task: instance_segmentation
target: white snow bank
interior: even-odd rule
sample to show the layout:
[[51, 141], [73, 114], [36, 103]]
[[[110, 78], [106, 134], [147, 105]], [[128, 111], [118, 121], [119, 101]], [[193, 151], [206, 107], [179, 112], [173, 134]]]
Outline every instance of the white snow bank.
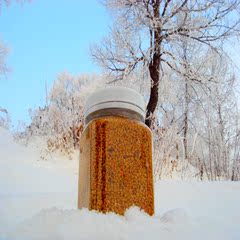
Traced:
[[9, 239], [27, 240], [36, 239], [34, 240], [51, 239], [69, 239], [73, 240], [90, 239], [102, 239], [106, 240], [119, 239], [177, 239], [176, 231], [184, 237], [191, 236], [191, 229], [187, 230], [186, 219], [186, 215], [183, 219], [181, 213], [179, 216], [172, 213], [175, 217], [174, 227], [170, 224], [163, 223], [158, 217], [150, 217], [146, 214], [135, 207], [133, 207], [126, 212], [125, 216], [119, 216], [113, 213], [110, 213], [106, 215], [84, 209], [80, 211], [76, 210], [63, 210], [55, 209], [43, 210], [32, 218], [20, 225], [16, 231], [8, 236]]
[[202, 182], [192, 181], [186, 182], [169, 180], [161, 181], [155, 185], [155, 203], [156, 213], [155, 217], [150, 217], [135, 207], [127, 211], [124, 217], [111, 213], [106, 215], [86, 210], [77, 210], [78, 155], [72, 161], [61, 159], [54, 155], [49, 156], [48, 160], [41, 160], [41, 153], [32, 142], [32, 147], [24, 147], [14, 142], [10, 133], [0, 127], [0, 239], [8, 240], [23, 239], [59, 240], [66, 239], [129, 239], [133, 240], [146, 239], [210, 239], [223, 239], [240, 240], [240, 182]]
[[165, 239], [169, 240], [186, 239], [193, 239], [197, 240], [208, 239], [214, 240], [239, 239], [240, 235], [240, 230], [235, 224], [226, 226], [226, 223], [213, 222], [209, 222], [208, 219], [197, 220], [189, 217], [187, 213], [182, 209], [172, 210], [159, 217], [157, 216], [151, 217], [146, 214], [135, 207], [128, 209], [124, 216], [119, 216], [113, 213], [106, 214], [106, 215], [84, 209], [80, 211], [78, 210], [63, 210], [54, 208], [42, 211], [30, 219], [21, 224], [15, 231], [9, 234], [5, 239], [20, 240], [49, 240], [60, 239], [82, 240], [80, 239], [89, 240], [97, 239], [100, 240], [112, 240], [114, 239], [129, 240], [149, 239], [154, 240]]
[[16, 143], [9, 132], [6, 129], [0, 128], [0, 239], [3, 234], [10, 230], [25, 219], [37, 213], [44, 208], [56, 207], [64, 209], [69, 208], [74, 208], [77, 204], [77, 190], [78, 168], [78, 156], [76, 156], [75, 160], [70, 161], [65, 159], [58, 159], [58, 156], [53, 155], [49, 155], [46, 161], [41, 160], [41, 150], [36, 147], [25, 147]]

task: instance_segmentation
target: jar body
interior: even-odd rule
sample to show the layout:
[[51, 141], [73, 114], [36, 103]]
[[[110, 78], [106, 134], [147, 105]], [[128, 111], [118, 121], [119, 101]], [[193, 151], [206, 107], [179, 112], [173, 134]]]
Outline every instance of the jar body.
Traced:
[[80, 141], [79, 185], [78, 204], [79, 208], [86, 208], [103, 212], [114, 212], [118, 214], [124, 214], [125, 210], [134, 205], [139, 207], [150, 215], [154, 214], [154, 200], [153, 187], [152, 164], [152, 135], [150, 129], [143, 123], [135, 118], [132, 119], [128, 117], [119, 115], [105, 115], [89, 121], [82, 135]]

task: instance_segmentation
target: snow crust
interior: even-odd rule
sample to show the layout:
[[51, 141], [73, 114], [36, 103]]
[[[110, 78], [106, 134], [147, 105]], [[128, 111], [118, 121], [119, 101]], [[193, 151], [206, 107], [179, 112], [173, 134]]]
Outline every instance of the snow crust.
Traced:
[[77, 210], [78, 152], [71, 161], [58, 155], [51, 154], [42, 160], [42, 149], [38, 140], [29, 147], [25, 147], [15, 142], [7, 130], [0, 128], [0, 239], [13, 240], [28, 240], [81, 239], [119, 239], [123, 240], [156, 239], [229, 239], [235, 240], [240, 239], [240, 182], [207, 182], [168, 180], [163, 180], [155, 184], [155, 216], [151, 217], [136, 207], [129, 208], [123, 217], [113, 213], [103, 214], [85, 209]]

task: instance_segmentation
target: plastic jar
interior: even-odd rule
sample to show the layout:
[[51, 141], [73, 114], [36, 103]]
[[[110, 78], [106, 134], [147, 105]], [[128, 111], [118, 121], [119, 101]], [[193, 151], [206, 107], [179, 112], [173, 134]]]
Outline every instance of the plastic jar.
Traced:
[[144, 99], [139, 93], [129, 88], [117, 87], [110, 87], [94, 93], [87, 100], [84, 111], [85, 123], [85, 128], [80, 140], [79, 188], [78, 195], [78, 208], [86, 208], [103, 212], [114, 212], [118, 214], [124, 214], [125, 210], [134, 205], [139, 207], [150, 215], [154, 214], [154, 198], [152, 168], [152, 134], [150, 130], [144, 123], [144, 118], [145, 114], [144, 107]]

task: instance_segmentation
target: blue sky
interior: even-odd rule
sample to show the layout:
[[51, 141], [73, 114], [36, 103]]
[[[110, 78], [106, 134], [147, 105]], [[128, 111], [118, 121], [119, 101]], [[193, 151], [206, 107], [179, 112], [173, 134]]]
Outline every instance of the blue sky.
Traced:
[[98, 0], [90, 0], [86, 1], [74, 0], [64, 1], [52, 0], [32, 0], [31, 3], [26, 3], [23, 5], [13, 2], [9, 7], [3, 6], [1, 10], [0, 19], [0, 38], [10, 49], [10, 53], [8, 57], [7, 62], [12, 71], [7, 78], [0, 79], [0, 106], [7, 109], [11, 116], [14, 126], [19, 121], [29, 121], [28, 113], [28, 109], [44, 105], [45, 101], [45, 80], [50, 87], [59, 72], [68, 71], [73, 74], [92, 72], [99, 72], [99, 68], [93, 64], [89, 55], [89, 48], [90, 44], [98, 42], [108, 32], [109, 18], [104, 8]]

